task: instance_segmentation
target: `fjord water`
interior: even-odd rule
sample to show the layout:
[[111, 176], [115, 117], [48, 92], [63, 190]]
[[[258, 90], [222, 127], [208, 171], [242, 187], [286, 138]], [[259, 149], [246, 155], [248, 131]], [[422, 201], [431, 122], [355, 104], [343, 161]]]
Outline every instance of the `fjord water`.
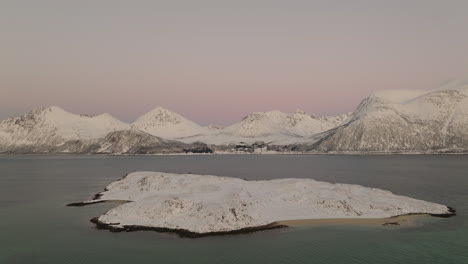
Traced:
[[[219, 155], [165, 156], [23, 156], [5, 155], [0, 157], [0, 263], [274, 263], [464, 263], [468, 263], [468, 157], [463, 155], [378, 155], [374, 156], [308, 155]], [[105, 230], [98, 230], [88, 221], [115, 206], [111, 204], [99, 204], [82, 207], [65, 207], [67, 203], [85, 200], [103, 189], [106, 185], [130, 172], [141, 170], [219, 175], [255, 180], [293, 177], [345, 183], [352, 183], [389, 190], [395, 193], [451, 206], [457, 209], [457, 216], [449, 218], [428, 218], [414, 226], [405, 228], [397, 227], [333, 225], [306, 226], [258, 232], [249, 234], [212, 237], [196, 239], [180, 238], [173, 234], [150, 232], [112, 233]]]

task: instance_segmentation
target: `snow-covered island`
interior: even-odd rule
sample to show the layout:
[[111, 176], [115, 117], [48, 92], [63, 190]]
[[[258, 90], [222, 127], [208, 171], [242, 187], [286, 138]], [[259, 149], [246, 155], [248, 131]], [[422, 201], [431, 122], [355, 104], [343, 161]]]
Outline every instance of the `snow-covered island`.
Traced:
[[157, 172], [137, 172], [126, 175], [123, 179], [113, 182], [91, 200], [69, 205], [77, 206], [109, 201], [119, 201], [124, 202], [100, 216], [93, 219], [99, 228], [105, 228], [116, 231], [152, 230], [166, 232], [176, 232], [183, 236], [195, 237], [216, 234], [235, 233], [282, 227], [285, 221], [311, 219], [358, 219], [387, 218], [411, 214], [427, 214], [435, 216], [450, 216], [456, 214], [453, 209], [444, 205], [428, 202], [394, 194], [388, 191], [349, 184], [336, 184], [306, 179], [287, 178], [264, 181], [248, 181], [237, 178], [188, 174], [177, 174]]

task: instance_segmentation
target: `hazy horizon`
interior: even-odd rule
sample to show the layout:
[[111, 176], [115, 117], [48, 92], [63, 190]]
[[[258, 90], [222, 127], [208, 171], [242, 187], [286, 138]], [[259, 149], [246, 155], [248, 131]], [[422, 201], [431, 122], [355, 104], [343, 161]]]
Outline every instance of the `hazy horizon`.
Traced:
[[38, 1], [5, 0], [0, 3], [1, 56], [0, 71], [0, 119], [23, 114], [34, 108], [56, 105], [74, 113], [94, 115], [106, 112], [128, 123], [152, 109], [160, 105], [200, 124], [232, 124], [251, 112], [275, 110], [290, 112], [300, 109], [315, 115], [332, 115], [350, 112], [368, 95], [374, 91], [388, 89], [430, 89], [448, 80], [462, 78], [468, 74], [468, 26], [468, 1], [402, 1], [260, 1], [256, 0], [228, 2], [214, 1], [68, 1], [49, 0]]

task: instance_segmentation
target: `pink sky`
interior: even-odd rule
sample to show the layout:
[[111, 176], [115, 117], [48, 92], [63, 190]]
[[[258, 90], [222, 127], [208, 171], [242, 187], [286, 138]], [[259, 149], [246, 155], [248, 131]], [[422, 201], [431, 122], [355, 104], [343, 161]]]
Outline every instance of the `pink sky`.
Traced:
[[299, 109], [318, 115], [345, 113], [353, 110], [358, 103], [372, 91], [384, 89], [430, 89], [447, 80], [466, 76], [468, 72], [468, 28], [468, 1], [359, 1], [355, 2], [347, 1], [232, 1], [229, 5], [216, 1], [158, 1], [47, 1], [1, 1], [0, 6], [0, 58], [0, 118], [22, 114], [36, 107], [56, 105], [75, 113], [94, 114], [107, 112], [125, 121], [131, 121], [152, 108], [163, 106], [202, 124], [218, 123], [227, 124], [235, 122], [250, 112], [276, 109], [287, 112]]

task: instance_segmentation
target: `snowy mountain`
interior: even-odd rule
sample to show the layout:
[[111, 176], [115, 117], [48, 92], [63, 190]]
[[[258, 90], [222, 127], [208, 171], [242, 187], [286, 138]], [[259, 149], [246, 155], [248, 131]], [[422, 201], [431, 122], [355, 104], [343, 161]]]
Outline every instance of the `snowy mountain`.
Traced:
[[[197, 142], [190, 144], [160, 138], [136, 129], [131, 129], [131, 126], [116, 119], [108, 114], [103, 114], [96, 116], [75, 115], [57, 107], [53, 106], [34, 110], [29, 113], [19, 117], [15, 117], [0, 121], [0, 153], [81, 153], [92, 154], [96, 153], [113, 154], [148, 154], [171, 153], [210, 153], [211, 149], [205, 144]], [[173, 120], [166, 115], [159, 119]]]
[[159, 107], [152, 110], [140, 117], [131, 125], [133, 129], [141, 130], [150, 134], [156, 136], [169, 139], [174, 139], [192, 136], [205, 133], [206, 129], [195, 123], [185, 118], [180, 115], [161, 107]]
[[104, 114], [96, 116], [75, 115], [55, 106], [38, 109], [33, 110], [29, 113], [19, 117], [15, 117], [0, 121], [0, 146], [6, 147], [17, 146], [27, 146], [31, 145], [38, 146], [42, 145], [49, 146], [57, 146], [71, 140], [87, 140], [100, 138], [111, 132], [119, 130], [128, 129], [128, 125], [114, 118], [108, 114]]
[[218, 126], [203, 127], [169, 110], [159, 107], [143, 115], [130, 125], [122, 122], [107, 114], [95, 116], [76, 115], [54, 106], [40, 109], [36, 109], [25, 115], [0, 121], [0, 153], [92, 153], [125, 154], [182, 153], [188, 152], [207, 153], [214, 151], [221, 153], [231, 153], [308, 152], [312, 153], [355, 152], [415, 153], [468, 152], [468, 82], [451, 82], [435, 90], [401, 90], [379, 91], [364, 99], [352, 114], [326, 117], [317, 117], [298, 110], [291, 114], [276, 111], [252, 113], [237, 123], [226, 127]]
[[299, 141], [305, 136], [310, 136], [315, 134], [335, 127], [348, 118], [347, 114], [338, 116], [322, 117], [316, 117], [308, 114], [302, 111], [297, 111], [291, 114], [287, 114], [276, 110], [267, 112], [255, 112], [248, 115], [239, 122], [228, 127], [216, 129], [211, 129], [206, 133], [191, 137], [181, 138], [180, 140], [187, 142], [199, 141], [215, 145], [223, 145], [244, 143], [251, 144], [257, 142], [266, 142], [280, 144]]
[[146, 154], [169, 153], [210, 153], [211, 151], [205, 144], [201, 143], [188, 144], [176, 141], [163, 139], [138, 130], [130, 129], [130, 126], [114, 118], [108, 114], [103, 114], [96, 116], [75, 115], [57, 107], [53, 106], [48, 108], [36, 109], [25, 115], [4, 120], [0, 122], [0, 153], [81, 153], [92, 154], [96, 153], [109, 154]]
[[271, 111], [269, 112], [256, 112], [249, 115], [239, 122], [224, 129], [223, 133], [233, 136], [238, 137], [252, 138], [257, 137], [264, 137], [281, 134], [286, 135], [291, 135], [290, 131], [286, 130], [282, 125], [287, 116], [288, 115], [279, 111]]
[[240, 122], [231, 126], [226, 128], [224, 132], [241, 137], [263, 137], [278, 134], [295, 137], [302, 136], [308, 136], [331, 129], [342, 123], [349, 116], [345, 114], [340, 116], [320, 117], [316, 117], [308, 114], [300, 110], [298, 110], [290, 115], [279, 111], [261, 112], [257, 112], [249, 115]]
[[382, 152], [466, 152], [468, 148], [468, 83], [452, 83], [435, 90], [423, 91], [388, 91], [378, 92], [363, 100], [347, 122], [333, 129], [310, 138], [311, 144], [299, 147], [304, 150], [312, 150], [322, 152], [338, 151], [365, 152], [369, 151]]
[[172, 140], [168, 140], [153, 136], [144, 132], [131, 129], [132, 130], [125, 130], [112, 132], [108, 134], [100, 140], [90, 145], [93, 147], [86, 152], [91, 153], [120, 154], [163, 154], [186, 153], [211, 153], [211, 151], [206, 144], [199, 143], [188, 144]]
[[296, 112], [287, 116], [285, 120], [282, 121], [282, 127], [283, 127], [292, 133], [302, 136], [310, 136], [314, 134], [322, 132], [333, 128], [341, 124], [348, 118], [349, 114], [345, 114], [336, 116], [318, 117], [308, 114], [301, 110], [297, 110]]

